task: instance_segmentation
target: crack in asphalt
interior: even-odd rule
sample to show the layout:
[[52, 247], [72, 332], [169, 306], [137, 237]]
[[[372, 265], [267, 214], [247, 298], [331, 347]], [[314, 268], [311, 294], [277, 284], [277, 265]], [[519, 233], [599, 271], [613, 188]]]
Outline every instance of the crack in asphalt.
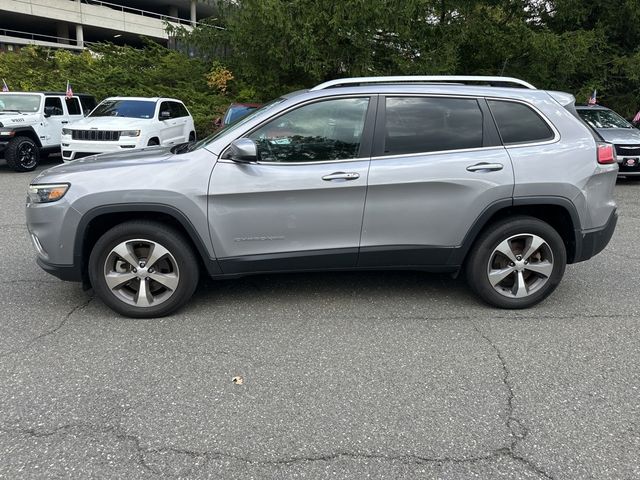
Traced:
[[[460, 316], [447, 319], [462, 319], [470, 321], [474, 329], [495, 353], [502, 371], [502, 380], [507, 394], [506, 423], [510, 438], [508, 446], [494, 450], [484, 455], [464, 457], [447, 456], [433, 457], [414, 455], [392, 455], [371, 453], [336, 452], [324, 455], [291, 457], [270, 460], [254, 458], [217, 451], [200, 451], [170, 447], [150, 448], [144, 447], [139, 436], [123, 432], [115, 427], [99, 427], [88, 424], [70, 424], [61, 426], [49, 431], [30, 428], [13, 428], [0, 425], [0, 432], [26, 435], [31, 437], [40, 438], [67, 434], [73, 429], [88, 431], [89, 433], [112, 434], [117, 440], [131, 444], [134, 448], [136, 463], [152, 474], [168, 477], [188, 476], [205, 467], [213, 459], [227, 459], [250, 464], [269, 465], [289, 465], [308, 462], [330, 462], [341, 458], [354, 459], [370, 459], [401, 462], [408, 464], [444, 464], [448, 463], [461, 464], [495, 460], [503, 456], [521, 464], [536, 474], [546, 479], [553, 480], [552, 476], [531, 460], [516, 452], [518, 443], [525, 439], [529, 433], [525, 425], [514, 415], [514, 402], [515, 396], [511, 380], [511, 375], [506, 360], [498, 346], [478, 327], [469, 316]], [[171, 453], [188, 457], [196, 463], [186, 472], [172, 475], [155, 466], [148, 457], [154, 454], [165, 454]], [[31, 339], [24, 347], [0, 356], [5, 356], [25, 350], [41, 339], [58, 333], [68, 322], [72, 316], [86, 308], [94, 298], [90, 297], [85, 301], [73, 307], [57, 325]], [[624, 315], [592, 315], [599, 318], [619, 317]], [[503, 316], [496, 318], [513, 319], [523, 319], [528, 317]], [[222, 350], [218, 354], [231, 355], [230, 351]], [[442, 319], [433, 317], [414, 317], [418, 319]], [[564, 318], [561, 316], [550, 316], [546, 318]]]
[[[510, 458], [532, 470], [544, 478], [551, 479], [553, 478], [526, 459], [512, 452], [510, 448], [502, 448], [484, 455], [465, 457], [444, 456], [440, 457], [430, 457], [415, 455], [391, 455], [376, 453], [335, 452], [330, 454], [311, 456], [297, 456], [271, 460], [254, 458], [217, 451], [203, 451], [170, 447], [150, 448], [143, 446], [142, 441], [135, 435], [122, 432], [118, 427], [106, 427], [102, 428], [87, 424], [68, 424], [46, 431], [39, 431], [33, 428], [15, 428], [0, 426], [0, 432], [11, 434], [24, 435], [34, 438], [46, 438], [61, 434], [69, 434], [74, 430], [85, 431], [90, 434], [110, 434], [120, 442], [127, 442], [134, 447], [135, 463], [151, 473], [164, 477], [183, 477], [192, 475], [205, 468], [211, 460], [226, 459], [249, 464], [279, 466], [285, 466], [303, 463], [320, 462], [330, 462], [344, 458], [354, 460], [378, 460], [420, 465], [427, 464], [469, 464], [484, 461], [493, 461], [500, 457]], [[154, 465], [148, 457], [154, 454], [165, 454], [170, 453], [184, 456], [194, 461], [194, 465], [177, 474], [171, 474]]]
[[81, 311], [89, 305], [94, 298], [95, 297], [90, 297], [80, 304], [73, 307], [70, 311], [65, 314], [60, 322], [56, 326], [32, 338], [22, 347], [0, 354], [0, 358], [2, 358], [19, 353], [27, 349], [36, 342], [41, 339], [55, 334], [66, 325], [70, 318], [77, 312]]
[[506, 360], [501, 351], [495, 343], [473, 322], [471, 322], [474, 329], [490, 346], [494, 351], [500, 363], [502, 370], [502, 380], [507, 392], [507, 408], [506, 425], [510, 433], [511, 439], [508, 448], [503, 449], [504, 453], [515, 460], [524, 464], [531, 470], [547, 479], [553, 480], [553, 477], [543, 469], [532, 461], [517, 453], [516, 450], [518, 443], [526, 438], [529, 433], [529, 431], [520, 419], [517, 418], [514, 413], [514, 402], [515, 396], [511, 382], [511, 375]]
[[[38, 438], [53, 436], [59, 434], [67, 434], [74, 429], [87, 431], [88, 433], [111, 434], [121, 442], [127, 442], [133, 446], [136, 463], [150, 473], [165, 477], [174, 477], [189, 476], [206, 467], [211, 460], [226, 459], [249, 464], [283, 466], [309, 462], [330, 462], [343, 458], [355, 460], [369, 459], [412, 464], [469, 464], [484, 461], [494, 461], [501, 457], [513, 460], [543, 478], [553, 480], [552, 476], [541, 467], [516, 451], [518, 444], [527, 437], [529, 431], [522, 421], [514, 415], [514, 401], [515, 397], [511, 374], [504, 356], [496, 344], [472, 321], [467, 317], [476, 333], [488, 344], [495, 354], [500, 365], [502, 381], [507, 394], [506, 405], [506, 424], [510, 439], [507, 446], [490, 452], [485, 455], [462, 457], [449, 456], [433, 457], [414, 455], [392, 455], [377, 453], [336, 452], [324, 455], [291, 457], [270, 460], [254, 458], [217, 451], [201, 451], [171, 447], [149, 448], [144, 446], [142, 441], [138, 436], [124, 432], [116, 427], [100, 427], [87, 424], [69, 424], [47, 431], [40, 431], [33, 428], [15, 428], [0, 426], [1, 432], [25, 435]], [[155, 454], [165, 454], [170, 453], [187, 457], [193, 461], [192, 466], [179, 474], [171, 474], [156, 466], [150, 457]], [[60, 330], [72, 315], [88, 305], [92, 299], [90, 299], [69, 312], [58, 326], [36, 337], [31, 343], [37, 340]]]

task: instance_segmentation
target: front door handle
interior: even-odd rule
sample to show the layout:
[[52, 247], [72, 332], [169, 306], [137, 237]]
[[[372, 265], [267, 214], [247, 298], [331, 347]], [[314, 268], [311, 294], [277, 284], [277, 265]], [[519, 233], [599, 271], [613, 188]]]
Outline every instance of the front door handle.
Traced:
[[67, 124], [70, 122], [66, 121], [61, 121], [61, 124]]
[[484, 162], [469, 166], [465, 170], [472, 172], [481, 171], [498, 171], [503, 169], [503, 164], [497, 163], [487, 163]]
[[359, 173], [353, 172], [336, 172], [324, 176], [321, 178], [325, 181], [342, 180], [355, 180], [360, 177]]

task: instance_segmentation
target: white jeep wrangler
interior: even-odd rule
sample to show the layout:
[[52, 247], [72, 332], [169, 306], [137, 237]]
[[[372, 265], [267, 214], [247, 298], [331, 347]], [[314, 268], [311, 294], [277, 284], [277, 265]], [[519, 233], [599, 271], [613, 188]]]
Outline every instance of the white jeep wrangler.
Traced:
[[96, 103], [94, 97], [87, 95], [76, 95], [67, 99], [64, 92], [0, 92], [0, 156], [4, 152], [4, 157], [9, 167], [18, 172], [24, 172], [34, 170], [42, 158], [50, 153], [60, 152], [62, 128], [67, 124], [81, 119], [95, 107]]

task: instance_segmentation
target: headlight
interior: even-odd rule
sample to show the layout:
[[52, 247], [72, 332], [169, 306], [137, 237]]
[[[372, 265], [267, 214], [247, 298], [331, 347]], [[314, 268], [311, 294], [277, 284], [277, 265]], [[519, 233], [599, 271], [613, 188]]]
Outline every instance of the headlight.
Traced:
[[68, 128], [63, 128], [62, 130], [62, 134], [65, 135], [70, 135], [72, 134], [72, 130]]
[[120, 133], [120, 136], [131, 137], [136, 137], [140, 136], [140, 130], [129, 130], [125, 131], [121, 131]]
[[64, 196], [71, 185], [64, 183], [59, 184], [40, 184], [30, 185], [28, 191], [28, 196], [33, 203], [46, 203], [58, 201]]

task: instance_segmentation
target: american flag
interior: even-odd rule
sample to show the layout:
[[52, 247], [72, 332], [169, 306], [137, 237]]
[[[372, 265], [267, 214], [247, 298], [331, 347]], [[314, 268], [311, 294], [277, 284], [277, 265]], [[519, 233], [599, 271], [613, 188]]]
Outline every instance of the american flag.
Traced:
[[633, 119], [632, 122], [635, 123], [639, 123], [640, 121], [640, 112], [639, 110]]
[[70, 84], [68, 80], [67, 83], [65, 98], [72, 98], [74, 94]]
[[589, 98], [587, 103], [589, 104], [587, 105], [596, 105], [597, 101], [597, 90], [594, 89], [593, 93], [592, 94]]
[[9, 90], [9, 88], [6, 82], [3, 77], [2, 81], [3, 85], [2, 86], [2, 92], [8, 92]]

